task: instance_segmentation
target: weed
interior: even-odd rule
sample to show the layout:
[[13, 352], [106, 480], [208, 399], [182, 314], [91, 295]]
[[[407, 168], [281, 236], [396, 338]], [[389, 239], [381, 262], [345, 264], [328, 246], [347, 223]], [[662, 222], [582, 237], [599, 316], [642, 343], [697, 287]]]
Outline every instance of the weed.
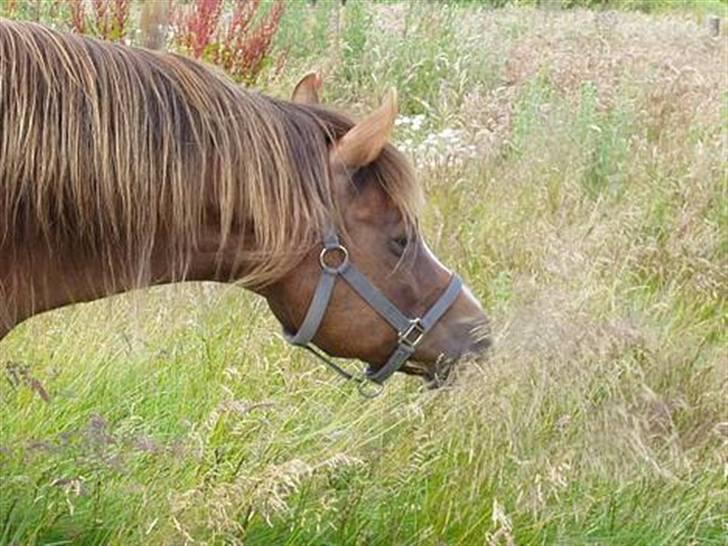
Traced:
[[[286, 71], [257, 73], [259, 85], [275, 95], [288, 96], [293, 82], [311, 67], [325, 67], [326, 101], [363, 113], [388, 85], [397, 85], [404, 104], [394, 139], [414, 161], [429, 198], [421, 228], [442, 259], [464, 275], [491, 315], [495, 348], [488, 362], [462, 364], [456, 386], [427, 392], [412, 378], [395, 378], [381, 398], [368, 401], [272, 334], [278, 327], [260, 298], [232, 288], [203, 284], [156, 289], [41, 315], [21, 326], [0, 346], [0, 362], [8, 361], [0, 388], [0, 544], [50, 543], [117, 544], [235, 543], [258, 544], [721, 544], [725, 542], [725, 468], [728, 328], [728, 180], [725, 173], [726, 75], [718, 69], [728, 55], [726, 37], [710, 38], [691, 12], [646, 13], [521, 8], [483, 9], [484, 1], [464, 4], [338, 2], [289, 2], [266, 55], [271, 60], [286, 52]], [[274, 4], [261, 2], [253, 18], [241, 11], [258, 5], [206, 1], [188, 4], [185, 49], [234, 72], [250, 65], [220, 53], [246, 42], [274, 12]], [[14, 14], [31, 19], [38, 5], [18, 0]], [[95, 26], [92, 5], [84, 2], [84, 25]], [[137, 11], [132, 3], [127, 28], [132, 30]], [[39, 18], [49, 17], [50, 4], [41, 5]]]

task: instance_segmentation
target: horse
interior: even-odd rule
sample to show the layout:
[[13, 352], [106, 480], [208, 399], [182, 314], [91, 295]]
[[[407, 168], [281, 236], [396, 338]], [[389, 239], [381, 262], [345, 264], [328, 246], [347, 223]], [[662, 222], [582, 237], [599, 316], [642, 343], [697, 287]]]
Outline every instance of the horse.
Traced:
[[423, 239], [418, 220], [425, 198], [409, 161], [389, 140], [397, 113], [397, 94], [391, 89], [378, 108], [358, 121], [319, 103], [322, 80], [315, 72], [301, 79], [288, 101], [239, 87], [222, 73], [184, 56], [109, 43], [35, 24], [0, 20], [0, 339], [21, 322], [41, 312], [154, 285], [192, 281], [232, 282], [264, 297], [291, 343], [318, 349], [331, 356], [357, 359], [369, 364], [368, 379], [380, 384], [397, 370], [432, 382], [459, 361], [483, 354], [489, 344], [483, 308], [466, 285], [436, 258]]

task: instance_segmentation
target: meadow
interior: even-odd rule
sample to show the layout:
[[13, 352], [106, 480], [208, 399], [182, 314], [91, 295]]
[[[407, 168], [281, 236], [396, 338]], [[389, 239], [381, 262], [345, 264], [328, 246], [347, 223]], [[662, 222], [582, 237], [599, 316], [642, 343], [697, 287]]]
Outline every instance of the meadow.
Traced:
[[[478, 2], [444, 3], [349, 1], [344, 8], [322, 0], [315, 4], [288, 2], [267, 63], [255, 85], [267, 93], [286, 97], [299, 77], [313, 68], [324, 73], [324, 102], [358, 116], [372, 109], [390, 85], [399, 90], [401, 115], [393, 138], [412, 158], [428, 196], [422, 227], [435, 252], [468, 280], [491, 318], [494, 347], [487, 361], [462, 364], [456, 384], [430, 392], [415, 378], [395, 377], [380, 398], [368, 400], [305, 353], [285, 345], [263, 300], [236, 287], [202, 284], [163, 287], [52, 312], [26, 321], [0, 345], [0, 545], [34, 544], [469, 545], [561, 544], [646, 545], [728, 545], [728, 60], [728, 35], [710, 36], [703, 25], [704, 7], [651, 12], [511, 7], [493, 9]], [[721, 16], [726, 4], [713, 3]]]

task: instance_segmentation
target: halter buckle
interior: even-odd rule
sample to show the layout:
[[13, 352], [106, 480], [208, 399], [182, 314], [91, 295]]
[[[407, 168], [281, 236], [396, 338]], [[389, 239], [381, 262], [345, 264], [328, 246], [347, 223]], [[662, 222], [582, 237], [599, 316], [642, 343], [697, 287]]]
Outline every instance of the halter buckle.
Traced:
[[[341, 273], [349, 266], [349, 254], [347, 248], [340, 244], [333, 246], [327, 246], [322, 249], [319, 258], [322, 269], [327, 273], [336, 275]], [[328, 255], [339, 252], [341, 261], [337, 266], [332, 266], [328, 264], [326, 260]]]
[[426, 330], [420, 318], [411, 320], [408, 327], [402, 332], [398, 333], [398, 340], [399, 344], [413, 351], [414, 351], [424, 337]]

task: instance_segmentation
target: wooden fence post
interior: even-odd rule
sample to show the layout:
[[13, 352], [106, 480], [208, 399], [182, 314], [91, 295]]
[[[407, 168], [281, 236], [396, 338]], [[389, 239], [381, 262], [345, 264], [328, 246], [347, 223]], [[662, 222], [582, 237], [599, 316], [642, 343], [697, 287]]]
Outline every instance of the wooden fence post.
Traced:
[[711, 15], [707, 17], [706, 24], [708, 28], [710, 35], [716, 37], [720, 35], [720, 17], [715, 15]]

